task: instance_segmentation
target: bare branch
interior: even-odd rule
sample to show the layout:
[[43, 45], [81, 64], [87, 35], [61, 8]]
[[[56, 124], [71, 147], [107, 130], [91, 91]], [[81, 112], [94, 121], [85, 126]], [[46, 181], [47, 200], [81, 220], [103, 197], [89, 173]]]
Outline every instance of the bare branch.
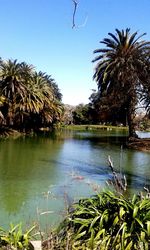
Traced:
[[124, 175], [122, 179], [121, 174], [120, 173], [119, 177], [114, 169], [113, 163], [110, 157], [111, 156], [108, 156], [108, 160], [109, 166], [112, 172], [114, 179], [114, 181], [106, 182], [109, 184], [113, 185], [115, 189], [119, 192], [123, 192], [126, 191], [127, 187], [127, 181], [125, 175]]
[[78, 5], [79, 2], [76, 0], [72, 0], [74, 6], [72, 20], [72, 29], [76, 27], [81, 28], [79, 27], [84, 27], [86, 25], [88, 18], [88, 16], [86, 16], [84, 21], [83, 24], [82, 24], [78, 26], [77, 26], [75, 21], [76, 13]]
[[74, 5], [73, 17], [72, 24], [72, 29], [76, 26], [75, 23], [75, 17], [78, 3], [77, 0], [72, 0]]

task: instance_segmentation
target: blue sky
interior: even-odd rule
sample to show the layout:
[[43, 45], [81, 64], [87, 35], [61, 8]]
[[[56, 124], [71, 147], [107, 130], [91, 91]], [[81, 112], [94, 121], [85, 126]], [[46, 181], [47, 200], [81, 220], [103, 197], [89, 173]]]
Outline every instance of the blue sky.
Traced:
[[[92, 79], [94, 71], [94, 66], [91, 62], [94, 57], [93, 50], [102, 46], [98, 42], [107, 36], [108, 32], [115, 32], [115, 28], [122, 29], [129, 27], [132, 32], [137, 31], [141, 34], [146, 32], [145, 40], [150, 40], [150, 0], [79, 0], [78, 8], [76, 14], [76, 25], [80, 26], [72, 30], [72, 21], [73, 5], [72, 0], [0, 0], [0, 37], [1, 51], [0, 56], [4, 59], [12, 58], [32, 64], [39, 70], [46, 72], [54, 78], [58, 85], [63, 95], [63, 102], [69, 104], [76, 105], [80, 103], [89, 103], [88, 99], [93, 89], [97, 88], [96, 84]], [[83, 25], [86, 19], [88, 21]]]

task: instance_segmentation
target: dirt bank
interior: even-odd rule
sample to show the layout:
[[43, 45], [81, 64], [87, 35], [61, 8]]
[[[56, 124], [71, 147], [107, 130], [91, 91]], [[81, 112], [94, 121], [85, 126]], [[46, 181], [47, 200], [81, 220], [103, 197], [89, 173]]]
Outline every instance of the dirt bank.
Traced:
[[150, 152], [150, 138], [130, 138], [127, 144], [128, 149], [129, 148], [132, 148], [138, 150], [140, 150], [146, 152]]

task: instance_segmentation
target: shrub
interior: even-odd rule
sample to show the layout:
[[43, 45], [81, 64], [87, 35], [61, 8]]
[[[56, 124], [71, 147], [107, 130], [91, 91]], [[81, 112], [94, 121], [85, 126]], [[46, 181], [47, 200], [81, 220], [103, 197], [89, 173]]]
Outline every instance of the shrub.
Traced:
[[23, 249], [25, 250], [30, 249], [31, 232], [32, 232], [34, 228], [35, 230], [35, 226], [34, 226], [24, 233], [22, 231], [21, 223], [15, 226], [12, 224], [11, 223], [9, 231], [6, 231], [1, 228], [0, 229], [0, 248], [3, 249]]
[[82, 199], [76, 204], [73, 207], [73, 211], [70, 211], [69, 216], [64, 222], [59, 229], [59, 235], [63, 243], [66, 244], [68, 236], [69, 235], [72, 246], [73, 247], [69, 249], [94, 249], [92, 250], [101, 249], [110, 249], [108, 250], [117, 249], [123, 250], [138, 249], [150, 249], [150, 199], [146, 196], [142, 197], [135, 195], [131, 198], [126, 199], [122, 194], [114, 193], [109, 191], [105, 191], [90, 198]]

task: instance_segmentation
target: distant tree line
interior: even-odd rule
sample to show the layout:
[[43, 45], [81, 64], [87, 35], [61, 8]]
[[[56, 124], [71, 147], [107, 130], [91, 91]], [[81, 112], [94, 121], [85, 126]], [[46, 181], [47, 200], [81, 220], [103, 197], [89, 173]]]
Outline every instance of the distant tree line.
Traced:
[[66, 124], [84, 125], [87, 124], [107, 124], [116, 126], [117, 125], [122, 125], [126, 126], [127, 124], [126, 110], [122, 108], [123, 109], [119, 109], [116, 107], [110, 109], [108, 105], [109, 104], [100, 104], [102, 103], [98, 100], [96, 99], [92, 99], [95, 98], [95, 92], [93, 97], [93, 93], [90, 98], [91, 100], [92, 101], [88, 104], [80, 104], [74, 107], [68, 114], [68, 120], [66, 117], [65, 121], [67, 121]]

